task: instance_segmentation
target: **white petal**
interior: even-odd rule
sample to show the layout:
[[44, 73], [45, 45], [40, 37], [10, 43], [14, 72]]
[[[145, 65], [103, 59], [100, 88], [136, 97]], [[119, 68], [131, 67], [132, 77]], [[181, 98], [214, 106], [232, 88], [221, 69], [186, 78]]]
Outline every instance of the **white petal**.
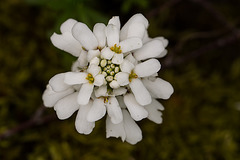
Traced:
[[124, 86], [128, 84], [129, 84], [129, 74], [124, 72], [120, 72], [116, 74], [115, 77], [115, 78], [120, 86]]
[[144, 24], [139, 22], [137, 23], [133, 23], [129, 26], [128, 31], [127, 38], [137, 37], [138, 38], [143, 39], [146, 29]]
[[136, 99], [136, 100], [139, 104], [144, 106], [145, 105], [150, 104], [152, 99], [150, 94], [143, 84], [140, 79], [132, 79], [131, 83], [129, 83], [129, 85]]
[[79, 22], [75, 24], [72, 29], [72, 33], [75, 39], [77, 39], [82, 45], [85, 49], [89, 50], [93, 50], [97, 48], [98, 46], [98, 42], [95, 36], [91, 30], [90, 30], [86, 24]]
[[118, 96], [116, 97], [119, 103], [119, 105], [122, 109], [126, 109], [127, 108], [124, 102], [123, 97], [124, 96]]
[[95, 90], [95, 96], [97, 97], [106, 96], [107, 94], [107, 87], [105, 84], [104, 86], [100, 86], [99, 88]]
[[109, 20], [108, 24], [112, 24], [116, 26], [118, 29], [119, 31], [120, 29], [120, 21], [119, 16], [114, 16]]
[[125, 130], [123, 124], [123, 122], [122, 122], [118, 124], [113, 124], [109, 116], [107, 116], [106, 123], [106, 138], [113, 137], [117, 137], [115, 138], [121, 137], [121, 140], [124, 141], [125, 141], [126, 137]]
[[124, 55], [125, 58], [126, 56], [133, 53], [131, 52], [126, 52], [122, 54]]
[[71, 67], [71, 71], [74, 72], [78, 72], [81, 67], [80, 68], [80, 63], [77, 59], [75, 62], [74, 61]]
[[72, 88], [70, 88], [66, 90], [59, 92], [57, 92], [53, 91], [52, 87], [49, 85], [47, 85], [46, 89], [43, 94], [42, 97], [44, 105], [44, 106], [49, 107], [53, 107], [56, 103], [57, 101], [70, 94], [74, 92], [74, 89]]
[[90, 66], [94, 64], [95, 65], [99, 65], [100, 59], [98, 57], [94, 57], [90, 62], [89, 66], [90, 64]]
[[145, 33], [143, 39], [142, 38], [143, 44], [144, 44], [150, 41], [151, 40], [153, 40], [149, 37], [148, 32], [146, 28]]
[[102, 74], [98, 74], [98, 75], [94, 77], [94, 83], [92, 83], [96, 86], [100, 86], [103, 85], [105, 78], [104, 80], [104, 75]]
[[95, 122], [91, 122], [87, 121], [87, 118], [86, 118], [89, 111], [92, 105], [92, 101], [88, 101], [90, 102], [86, 105], [84, 105], [80, 106], [80, 108], [77, 115], [75, 122], [75, 126], [77, 131], [82, 134], [90, 134], [95, 126]]
[[106, 103], [107, 112], [111, 119], [112, 123], [117, 124], [121, 122], [122, 122], [123, 118], [122, 113], [122, 111], [116, 98], [115, 97], [111, 97], [107, 100], [109, 101]]
[[98, 74], [100, 73], [101, 69], [98, 65], [93, 64], [89, 66], [87, 70], [88, 73], [92, 74], [93, 78], [94, 77]]
[[56, 47], [71, 54], [76, 57], [78, 57], [82, 49], [82, 47], [80, 43], [72, 36], [71, 32], [66, 32], [61, 35], [55, 33], [50, 37], [51, 41], [55, 47]]
[[129, 61], [124, 59], [122, 63], [120, 64], [120, 68], [122, 72], [125, 72], [130, 74], [134, 67], [134, 65], [130, 62]]
[[83, 50], [82, 50], [78, 58], [79, 63], [79, 67], [81, 68], [86, 67], [88, 63], [87, 56], [87, 51]]
[[71, 31], [73, 27], [77, 22], [76, 20], [70, 18], [71, 19], [66, 20], [61, 26], [60, 29], [61, 33], [70, 32], [71, 32]]
[[114, 96], [118, 96], [121, 95], [126, 94], [127, 90], [127, 89], [123, 87], [120, 87], [116, 89], [113, 89], [113, 94]]
[[171, 84], [168, 82], [160, 78], [158, 78], [154, 80], [149, 80], [144, 78], [143, 81], [144, 84], [149, 91], [154, 97], [164, 99], [168, 99], [172, 94], [174, 90]]
[[78, 99], [77, 99], [79, 104], [82, 105], [86, 105], [89, 101], [90, 98], [93, 91], [93, 89], [94, 85], [89, 83], [84, 83], [81, 88], [78, 95]]
[[120, 87], [120, 86], [116, 80], [113, 80], [109, 85], [111, 88], [116, 89]]
[[100, 119], [104, 116], [106, 112], [106, 108], [104, 102], [105, 101], [101, 98], [99, 99], [95, 99], [91, 108], [87, 116], [87, 120], [90, 122], [94, 122]]
[[101, 56], [100, 55], [100, 51], [98, 50], [89, 50], [87, 54], [87, 59], [89, 63], [93, 58]]
[[169, 42], [168, 40], [163, 37], [157, 37], [153, 39], [156, 39], [161, 40], [163, 44], [164, 47], [167, 47]]
[[123, 112], [124, 130], [125, 128], [126, 137], [126, 141], [131, 144], [135, 144], [140, 141], [142, 140], [142, 132], [141, 130], [134, 120], [130, 117], [129, 113], [124, 109], [122, 112]]
[[137, 64], [137, 61], [132, 54], [128, 54], [124, 59], [129, 61], [130, 62], [135, 65]]
[[119, 45], [120, 47], [121, 45], [121, 49], [123, 53], [131, 51], [142, 47], [142, 40], [140, 38], [132, 37], [134, 38], [129, 38], [120, 42]]
[[121, 64], [123, 61], [123, 54], [119, 54], [115, 53], [113, 56], [112, 61], [112, 63], [117, 64]]
[[128, 109], [130, 113], [132, 118], [137, 121], [139, 121], [148, 116], [148, 112], [144, 109], [144, 107], [138, 104], [133, 94], [129, 93], [130, 94], [126, 94], [124, 97], [124, 102]]
[[79, 92], [80, 88], [81, 88], [82, 84], [76, 84], [78, 85], [73, 85], [72, 88], [77, 92]]
[[61, 99], [55, 104], [54, 109], [56, 112], [58, 118], [62, 120], [65, 119], [69, 118], [75, 111], [79, 109], [80, 105], [77, 102], [77, 97], [78, 93], [76, 92], [74, 93], [69, 95]]
[[108, 26], [107, 24], [106, 33], [108, 47], [111, 47], [115, 45], [115, 44], [118, 45], [119, 43], [119, 30], [115, 25], [109, 24]]
[[102, 49], [101, 54], [102, 57], [109, 60], [110, 59], [112, 58], [115, 53], [116, 52], [114, 52], [108, 47], [106, 47]]
[[81, 72], [69, 72], [65, 73], [64, 83], [65, 82], [66, 84], [73, 85], [78, 84], [87, 83], [88, 81], [86, 78], [88, 74], [89, 73]]
[[156, 73], [160, 70], [161, 66], [159, 61], [156, 59], [150, 59], [148, 60], [143, 62], [136, 65], [134, 69], [134, 71], [138, 76], [139, 77], [145, 77], [150, 76]]
[[163, 50], [165, 49], [161, 40], [159, 40], [155, 39], [155, 40], [150, 41], [143, 45], [142, 48], [139, 49], [134, 52], [134, 56], [136, 59], [140, 61], [140, 60], [144, 60], [150, 58], [154, 58], [160, 55]]
[[136, 14], [132, 16], [122, 28], [120, 34], [120, 39], [121, 41], [125, 39], [127, 39], [128, 35], [128, 31], [130, 26], [135, 24], [136, 23], [140, 23], [144, 25], [145, 27], [146, 28], [147, 28], [149, 24], [147, 19], [141, 14]]
[[97, 23], [94, 25], [93, 32], [95, 36], [98, 41], [98, 46], [102, 48], [106, 45], [106, 36], [105, 31], [106, 27], [105, 24], [101, 23]]
[[159, 103], [156, 99], [152, 99], [152, 103], [148, 105], [144, 106], [144, 107], [148, 112], [148, 116], [147, 118], [154, 122], [158, 124], [161, 124], [162, 122], [162, 112], [158, 110], [163, 110], [164, 108], [161, 103]]
[[164, 110], [164, 106], [156, 99], [152, 99], [152, 103], [150, 105], [158, 110], [163, 111]]
[[95, 94], [92, 93], [90, 99], [91, 100], [93, 100], [97, 98], [95, 95]]
[[59, 74], [58, 74], [52, 77], [49, 81], [49, 83], [53, 90], [57, 92], [65, 90], [69, 88], [70, 86], [64, 82], [65, 74], [67, 73], [61, 73]]
[[168, 51], [165, 49], [161, 52], [162, 53], [155, 58], [161, 58], [165, 56], [166, 56]]

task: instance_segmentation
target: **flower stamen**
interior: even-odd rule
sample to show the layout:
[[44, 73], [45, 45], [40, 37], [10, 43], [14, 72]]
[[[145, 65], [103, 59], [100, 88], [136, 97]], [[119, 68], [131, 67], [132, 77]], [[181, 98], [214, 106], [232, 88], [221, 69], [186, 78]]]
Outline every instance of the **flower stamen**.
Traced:
[[102, 49], [102, 47], [98, 46], [97, 48], [100, 52]]
[[81, 48], [85, 51], [87, 51], [87, 49], [83, 47]]
[[131, 80], [134, 79], [138, 78], [138, 75], [132, 71], [131, 70], [131, 74], [129, 74], [129, 82], [133, 81]]
[[108, 97], [103, 97], [104, 101], [104, 103], [108, 102]]
[[94, 76], [93, 78], [92, 74], [88, 73], [87, 77], [86, 78], [89, 82], [90, 84], [94, 83]]
[[110, 48], [112, 51], [118, 54], [122, 53], [121, 46], [117, 46], [117, 44], [114, 44], [114, 46]]

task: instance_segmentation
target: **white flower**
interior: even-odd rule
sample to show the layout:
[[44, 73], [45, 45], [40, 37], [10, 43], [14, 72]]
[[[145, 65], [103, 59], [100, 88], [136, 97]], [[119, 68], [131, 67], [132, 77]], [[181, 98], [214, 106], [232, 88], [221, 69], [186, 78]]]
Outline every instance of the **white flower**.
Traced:
[[148, 112], [144, 109], [144, 107], [139, 104], [138, 103], [135, 99], [133, 94], [129, 93], [130, 94], [126, 94], [124, 97], [124, 102], [128, 109], [129, 113], [130, 113], [132, 118], [136, 121], [139, 121], [148, 116]]
[[[150, 41], [145, 43], [142, 47], [134, 52], [134, 56], [138, 61], [142, 60], [146, 60], [146, 59], [159, 57], [164, 50], [165, 48], [161, 40], [157, 39], [152, 39], [154, 40], [150, 40]], [[146, 54], [147, 53], [149, 54]]]
[[152, 100], [151, 104], [144, 106], [144, 107], [147, 111], [148, 112], [148, 116], [147, 118], [154, 122], [158, 124], [162, 123], [162, 112], [160, 112], [164, 110], [164, 109], [163, 105], [155, 99], [152, 99]]
[[151, 103], [151, 96], [149, 92], [145, 87], [142, 82], [140, 78], [151, 76], [159, 71], [161, 66], [158, 60], [154, 59], [150, 59], [146, 61], [138, 64], [135, 66], [130, 62], [128, 60], [124, 60], [124, 61], [120, 66], [120, 67], [123, 72], [118, 73], [116, 76], [117, 81], [121, 87], [121, 85], [124, 85], [129, 84], [130, 87], [138, 103], [142, 105], [146, 105]]
[[92, 32], [86, 24], [70, 19], [66, 20], [60, 27], [61, 34], [54, 33], [50, 38], [54, 46], [71, 54], [76, 57], [76, 61], [72, 64], [72, 70], [69, 72], [57, 74], [50, 79], [46, 89], [43, 94], [42, 98], [45, 106], [54, 108], [59, 119], [67, 119], [78, 110], [75, 125], [77, 131], [82, 134], [90, 134], [95, 126], [95, 122], [106, 116], [106, 127], [107, 137], [121, 137], [122, 141], [126, 141], [131, 144], [135, 144], [143, 139], [141, 130], [135, 121], [139, 121], [146, 118], [158, 124], [162, 123], [162, 114], [163, 106], [155, 98], [167, 99], [173, 94], [173, 88], [169, 82], [157, 77], [161, 67], [160, 63], [156, 58], [160, 58], [166, 55], [167, 51], [165, 48], [169, 43], [164, 37], [149, 38], [147, 31], [149, 25], [147, 19], [141, 14], [134, 14], [122, 28], [118, 16], [111, 18], [107, 25], [100, 23], [95, 24]]
[[73, 19], [69, 19], [63, 23], [60, 28], [61, 33], [63, 33], [60, 35], [55, 33], [51, 36], [51, 40], [54, 46], [71, 54], [74, 56], [78, 57], [80, 54], [82, 50], [82, 46], [81, 45], [73, 36], [71, 32], [73, 27], [77, 22], [77, 21]]
[[148, 90], [151, 94], [153, 98], [155, 98], [168, 99], [172, 94], [174, 90], [171, 84], [168, 82], [160, 78], [152, 77], [148, 78], [144, 78], [142, 81], [144, 85]]
[[84, 134], [90, 134], [95, 126], [95, 122], [91, 122], [87, 121], [87, 114], [89, 113], [90, 107], [92, 104], [92, 100], [90, 100], [88, 104], [84, 105], [82, 105], [79, 109], [75, 122], [75, 127], [78, 132]]
[[90, 65], [86, 72], [68, 72], [65, 74], [65, 78], [64, 81], [66, 84], [71, 85], [82, 84], [82, 85], [79, 92], [77, 100], [80, 105], [84, 105], [88, 104], [89, 101], [92, 93], [93, 92], [94, 84], [95, 86], [99, 86], [103, 85], [104, 81], [104, 75], [100, 74], [100, 67], [96, 66], [98, 65], [91, 64], [93, 65]]
[[44, 92], [42, 98], [45, 106], [48, 107], [53, 107], [59, 100], [68, 95], [73, 93], [74, 91], [74, 89], [72, 88], [67, 89], [63, 91], [58, 92], [54, 91], [50, 85], [48, 84], [45, 91]]
[[117, 124], [121, 122], [122, 122], [123, 118], [122, 116], [122, 112], [117, 100], [113, 95], [112, 97], [108, 98], [99, 98], [95, 99], [87, 116], [87, 120], [90, 122], [94, 122], [100, 119], [105, 115], [106, 111], [107, 111], [112, 123]]
[[[115, 64], [121, 64], [123, 60], [123, 54], [142, 47], [142, 39], [138, 37], [129, 37], [120, 41], [120, 35], [122, 31], [120, 31], [120, 23], [119, 18], [115, 17], [111, 18], [113, 19], [110, 19], [109, 23], [106, 28], [106, 33], [107, 43], [108, 47], [104, 48], [102, 52], [102, 54], [103, 58], [108, 59], [112, 59], [112, 62]], [[144, 30], [141, 31], [143, 32], [142, 35], [144, 32]]]
[[130, 116], [127, 110], [125, 109], [122, 110], [123, 116], [123, 122], [122, 122], [118, 124], [113, 124], [108, 116], [107, 115], [106, 126], [106, 130], [107, 134], [106, 136], [107, 138], [112, 137], [117, 137], [115, 138], [121, 137], [122, 141], [126, 141], [125, 140], [131, 144], [135, 144], [140, 141], [142, 140], [142, 134], [141, 130], [137, 124], [135, 122]]

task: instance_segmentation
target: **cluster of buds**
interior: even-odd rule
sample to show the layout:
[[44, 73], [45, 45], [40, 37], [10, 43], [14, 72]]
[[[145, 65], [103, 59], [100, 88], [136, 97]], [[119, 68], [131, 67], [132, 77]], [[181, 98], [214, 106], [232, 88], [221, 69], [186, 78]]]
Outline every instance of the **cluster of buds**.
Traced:
[[85, 134], [90, 134], [95, 126], [95, 122], [106, 116], [106, 137], [121, 137], [122, 141], [126, 141], [134, 145], [142, 139], [142, 134], [141, 130], [135, 121], [139, 121], [146, 118], [158, 124], [162, 123], [161, 110], [165, 109], [157, 99], [168, 99], [173, 92], [173, 88], [170, 83], [158, 77], [158, 72], [161, 67], [160, 63], [157, 59], [166, 55], [167, 51], [165, 48], [169, 42], [164, 37], [149, 38], [147, 30], [149, 24], [147, 19], [141, 14], [134, 14], [121, 29], [119, 17], [115, 16], [109, 20], [108, 24], [98, 23], [94, 25], [93, 31], [90, 30], [86, 24], [77, 21], [73, 19], [66, 20], [61, 26], [61, 34], [54, 33], [50, 38], [54, 46], [71, 54], [78, 59], [73, 63], [71, 72], [61, 73], [56, 75], [51, 78], [47, 87], [43, 94], [43, 99], [45, 107], [53, 107], [59, 119], [68, 119], [74, 112], [78, 111], [75, 123], [76, 130], [80, 133]]

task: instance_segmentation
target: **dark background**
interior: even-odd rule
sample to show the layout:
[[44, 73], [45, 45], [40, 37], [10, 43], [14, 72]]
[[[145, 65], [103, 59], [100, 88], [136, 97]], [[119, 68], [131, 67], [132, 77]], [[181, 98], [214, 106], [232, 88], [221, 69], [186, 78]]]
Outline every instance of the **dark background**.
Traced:
[[[0, 159], [4, 160], [17, 159], [40, 160], [50, 159], [57, 160], [73, 159], [88, 160], [180, 160], [237, 160], [240, 156], [240, 55], [240, 19], [239, 14], [240, 0], [103, 0], [99, 1], [94, 0], [8, 0], [0, 3]], [[134, 13], [141, 13], [147, 17], [150, 23], [149, 32], [150, 37], [163, 36], [169, 40], [168, 55], [160, 60], [162, 68], [159, 72], [159, 76], [168, 81], [173, 85], [175, 92], [169, 100], [159, 100], [165, 107], [163, 114], [163, 124], [158, 125], [146, 119], [138, 123], [143, 131], [143, 140], [134, 146], [115, 138], [105, 139], [105, 119], [97, 122], [93, 132], [87, 136], [78, 134], [74, 127], [75, 113], [70, 119], [63, 121], [57, 119], [53, 109], [47, 109], [43, 107], [41, 97], [46, 85], [51, 77], [58, 73], [69, 71], [75, 58], [54, 47], [51, 43], [49, 38], [55, 32], [59, 33], [60, 24], [70, 17], [85, 23], [92, 29], [93, 25], [98, 22], [107, 23], [112, 16], [119, 15], [123, 25]]]

